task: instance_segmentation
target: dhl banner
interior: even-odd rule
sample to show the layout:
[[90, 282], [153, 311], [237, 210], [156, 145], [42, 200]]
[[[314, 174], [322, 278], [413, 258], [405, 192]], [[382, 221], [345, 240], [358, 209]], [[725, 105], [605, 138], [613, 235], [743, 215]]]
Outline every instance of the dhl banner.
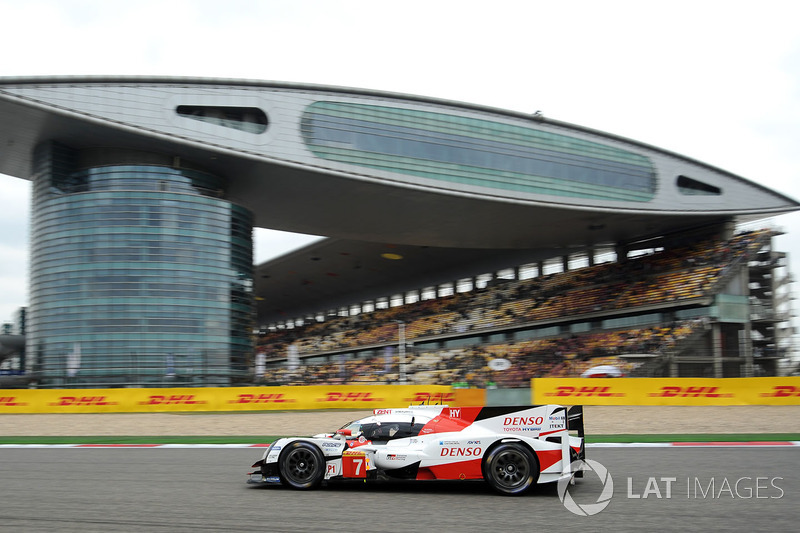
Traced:
[[130, 388], [108, 389], [0, 389], [0, 414], [19, 413], [97, 413], [193, 411], [246, 411], [324, 409], [366, 409], [400, 407], [426, 402], [461, 406], [464, 400], [469, 404], [483, 398], [474, 398], [475, 394], [464, 395], [448, 386], [383, 385], [379, 386], [332, 386], [278, 387], [135, 389]]
[[549, 403], [595, 405], [673, 405], [677, 406], [772, 405], [800, 405], [800, 377], [764, 377], [760, 378], [543, 378], [532, 379], [532, 404]]

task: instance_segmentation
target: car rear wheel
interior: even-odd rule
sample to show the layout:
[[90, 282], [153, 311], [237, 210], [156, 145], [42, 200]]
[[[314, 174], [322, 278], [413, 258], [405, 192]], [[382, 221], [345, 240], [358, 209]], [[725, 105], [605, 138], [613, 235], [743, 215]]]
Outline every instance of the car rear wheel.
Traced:
[[280, 479], [283, 484], [294, 489], [310, 489], [319, 486], [324, 477], [325, 467], [325, 459], [318, 447], [311, 443], [299, 441], [290, 444], [285, 447], [279, 459], [279, 467]]
[[538, 478], [539, 470], [538, 461], [532, 452], [522, 444], [516, 443], [503, 443], [490, 450], [484, 459], [483, 470], [484, 478], [495, 491], [507, 495], [515, 495], [524, 493]]

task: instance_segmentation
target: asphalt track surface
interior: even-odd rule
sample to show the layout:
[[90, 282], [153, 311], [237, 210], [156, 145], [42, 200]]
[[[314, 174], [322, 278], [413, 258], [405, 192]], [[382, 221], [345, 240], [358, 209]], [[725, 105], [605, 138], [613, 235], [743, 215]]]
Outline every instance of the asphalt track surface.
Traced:
[[[245, 474], [264, 449], [250, 448], [0, 448], [0, 531], [17, 532], [50, 531], [73, 532], [289, 531], [294, 532], [346, 531], [350, 532], [455, 531], [754, 531], [796, 531], [800, 515], [800, 446], [783, 447], [688, 448], [589, 448], [587, 458], [600, 462], [613, 478], [613, 496], [606, 508], [594, 516], [578, 516], [565, 509], [554, 486], [541, 486], [521, 497], [496, 496], [483, 482], [400, 482], [376, 484], [357, 482], [340, 483], [306, 493], [280, 487], [246, 485]], [[595, 472], [590, 472], [568, 492], [577, 505], [596, 504], [604, 485]], [[676, 478], [671, 483], [660, 478]]]

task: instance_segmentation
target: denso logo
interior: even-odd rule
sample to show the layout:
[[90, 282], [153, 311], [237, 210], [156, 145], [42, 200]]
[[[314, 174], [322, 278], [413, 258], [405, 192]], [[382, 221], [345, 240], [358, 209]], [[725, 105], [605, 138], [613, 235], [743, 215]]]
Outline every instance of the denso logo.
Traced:
[[511, 425], [520, 426], [527, 426], [540, 425], [543, 423], [543, 419], [542, 415], [537, 417], [508, 417], [504, 418], [503, 426], [507, 426]]
[[558, 386], [556, 388], [556, 392], [551, 392], [545, 393], [545, 396], [568, 397], [572, 396], [577, 397], [585, 396], [589, 397], [593, 396], [602, 397], [622, 397], [626, 395], [623, 393], [610, 393], [611, 387], [588, 387]]
[[172, 395], [168, 396], [160, 395], [151, 395], [147, 401], [139, 402], [139, 405], [187, 405], [206, 404], [207, 402], [203, 400], [196, 400], [194, 395]]
[[480, 457], [482, 452], [482, 448], [478, 447], [468, 447], [464, 448], [456, 447], [450, 448], [442, 448], [440, 456], [445, 457]]
[[29, 405], [25, 402], [17, 402], [15, 397], [0, 397], [0, 407], [5, 406], [11, 407], [20, 406], [24, 406]]
[[371, 402], [384, 401], [384, 398], [378, 398], [373, 396], [373, 393], [369, 392], [352, 392], [348, 393], [336, 392], [328, 392], [325, 398], [319, 399], [316, 401], [331, 402]]
[[800, 387], [791, 386], [787, 385], [781, 386], [774, 386], [772, 391], [767, 393], [761, 393], [760, 396], [763, 397], [774, 397], [778, 398], [783, 397], [800, 397]]
[[389, 409], [376, 409], [373, 411], [374, 415], [380, 415], [391, 414], [393, 410]]
[[727, 394], [717, 393], [718, 387], [690, 387], [664, 386], [659, 392], [653, 393], [649, 393], [649, 397], [662, 397], [666, 398], [679, 397], [700, 397], [715, 398], [732, 397], [733, 395], [729, 393]]
[[294, 399], [285, 398], [283, 393], [278, 393], [276, 394], [261, 394], [257, 395], [253, 394], [239, 394], [237, 400], [229, 400], [228, 403], [233, 404], [255, 404], [278, 403], [292, 403], [297, 401]]
[[93, 405], [98, 406], [113, 405], [117, 405], [117, 402], [107, 401], [106, 396], [87, 396], [81, 397], [61, 396], [58, 401], [50, 403], [51, 406], [89, 406]]

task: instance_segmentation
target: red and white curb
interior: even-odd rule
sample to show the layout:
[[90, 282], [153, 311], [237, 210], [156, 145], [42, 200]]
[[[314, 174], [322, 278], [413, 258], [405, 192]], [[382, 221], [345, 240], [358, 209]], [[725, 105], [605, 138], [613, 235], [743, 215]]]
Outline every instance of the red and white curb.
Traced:
[[[0, 444], [0, 449], [14, 449], [23, 448], [27, 449], [44, 448], [119, 449], [131, 449], [135, 448], [144, 449], [225, 449], [248, 448], [265, 448], [270, 445], [266, 443], [244, 444], [106, 444], [102, 443], [92, 444]], [[671, 442], [649, 443], [587, 443], [586, 447], [591, 449], [600, 448], [666, 448], [673, 447], [677, 448], [698, 447], [712, 448], [717, 447], [787, 447], [800, 446], [800, 441], [763, 441], [739, 442], [717, 441], [713, 442]]]

